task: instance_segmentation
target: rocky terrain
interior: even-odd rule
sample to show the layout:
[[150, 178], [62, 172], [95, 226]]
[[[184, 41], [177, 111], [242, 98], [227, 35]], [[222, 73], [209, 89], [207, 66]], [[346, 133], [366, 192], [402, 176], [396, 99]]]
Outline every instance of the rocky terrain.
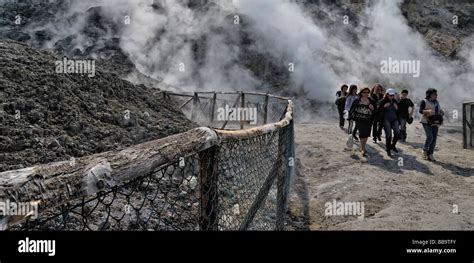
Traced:
[[39, 163], [45, 163], [67, 159], [120, 148], [188, 130], [194, 125], [168, 100], [164, 100], [159, 90], [148, 88], [143, 85], [134, 85], [121, 79], [115, 74], [103, 70], [100, 64], [96, 64], [96, 75], [90, 79], [87, 75], [75, 74], [59, 74], [55, 72], [55, 61], [63, 59], [60, 56], [30, 48], [24, 44], [9, 40], [0, 40], [0, 171], [16, 169]]
[[431, 1], [409, 0], [402, 5], [402, 11], [407, 20], [409, 25], [424, 35], [427, 42], [431, 47], [445, 57], [456, 57], [459, 47], [467, 41], [473, 41], [467, 37], [474, 33], [474, 3], [467, 1]]
[[[423, 35], [429, 46], [442, 57], [455, 58], [459, 49], [466, 41], [470, 41], [467, 38], [474, 33], [474, 3], [469, 1], [457, 0], [427, 1], [419, 0], [405, 0], [401, 2], [401, 10], [409, 26]], [[341, 15], [346, 15], [351, 19], [356, 21], [355, 25], [357, 26], [361, 15], [362, 17], [366, 5], [372, 5], [375, 1], [366, 0], [358, 1], [343, 0], [331, 1], [309, 0], [304, 2], [306, 6], [316, 18], [334, 22], [340, 17], [329, 14], [329, 12]], [[321, 4], [327, 5], [327, 8], [320, 8]], [[352, 29], [347, 31], [353, 31]]]

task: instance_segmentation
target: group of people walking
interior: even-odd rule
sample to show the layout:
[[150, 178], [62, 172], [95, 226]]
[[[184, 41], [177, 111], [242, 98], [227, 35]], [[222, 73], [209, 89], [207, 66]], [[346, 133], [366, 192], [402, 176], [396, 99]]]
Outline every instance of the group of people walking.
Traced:
[[[339, 127], [344, 130], [346, 119], [349, 123], [348, 127], [349, 141], [360, 141], [360, 149], [363, 157], [368, 157], [366, 146], [367, 142], [371, 135], [374, 143], [381, 142], [382, 129], [385, 134], [385, 146], [388, 157], [392, 157], [392, 152], [398, 153], [397, 144], [399, 140], [406, 142], [407, 136], [407, 125], [412, 123], [415, 110], [415, 105], [408, 96], [409, 92], [405, 88], [399, 95], [394, 88], [385, 89], [381, 84], [375, 84], [370, 90], [367, 86], [359, 90], [357, 85], [349, 85], [344, 84], [336, 94], [336, 103], [339, 114]], [[426, 91], [426, 97], [420, 102], [419, 112], [422, 116], [421, 120], [426, 136], [425, 143], [422, 152], [423, 159], [434, 161], [434, 151], [436, 144], [439, 127], [442, 125], [444, 113], [439, 104], [437, 90], [431, 88]]]

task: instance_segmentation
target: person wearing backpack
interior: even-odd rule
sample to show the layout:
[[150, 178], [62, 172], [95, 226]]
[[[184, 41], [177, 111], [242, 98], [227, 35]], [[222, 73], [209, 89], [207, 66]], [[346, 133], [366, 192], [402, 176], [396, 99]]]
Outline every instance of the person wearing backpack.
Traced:
[[407, 122], [410, 122], [410, 119], [412, 119], [413, 114], [415, 110], [415, 107], [413, 102], [408, 97], [408, 90], [404, 89], [401, 93], [401, 96], [399, 102], [399, 111], [401, 131], [401, 140], [402, 142], [406, 142], [407, 135], [406, 126]]
[[[383, 99], [379, 102], [378, 109], [379, 118], [383, 121], [386, 140], [386, 151], [388, 156], [391, 157], [391, 152], [393, 151], [398, 153], [398, 150], [396, 148], [396, 144], [398, 140], [400, 135], [400, 131], [399, 129], [400, 125], [399, 114], [399, 108], [398, 103], [395, 99], [396, 92], [394, 88], [387, 89], [387, 91]], [[393, 131], [393, 137], [392, 134], [392, 129]]]
[[339, 117], [339, 125], [341, 129], [344, 129], [345, 122], [344, 115], [345, 105], [348, 87], [349, 86], [345, 84], [341, 86], [340, 90], [336, 92], [336, 99], [335, 103], [337, 106]]
[[371, 134], [372, 124], [374, 119], [374, 115], [376, 106], [374, 101], [369, 97], [370, 91], [369, 87], [364, 87], [359, 93], [359, 98], [353, 102], [350, 110], [349, 115], [352, 116], [356, 123], [356, 126], [359, 132], [360, 143], [361, 151], [363, 157], [367, 157], [366, 143]]
[[435, 161], [434, 152], [436, 145], [439, 128], [443, 123], [444, 112], [441, 107], [438, 101], [438, 94], [436, 89], [431, 88], [426, 91], [426, 98], [420, 102], [419, 114], [422, 114], [421, 122], [423, 126], [426, 135], [426, 139], [423, 148], [422, 153], [423, 159], [433, 161]]

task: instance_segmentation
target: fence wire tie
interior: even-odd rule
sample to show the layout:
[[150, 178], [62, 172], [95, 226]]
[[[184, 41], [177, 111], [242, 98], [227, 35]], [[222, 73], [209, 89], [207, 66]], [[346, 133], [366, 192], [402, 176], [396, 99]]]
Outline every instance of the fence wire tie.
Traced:
[[115, 181], [111, 178], [112, 170], [109, 162], [105, 161], [101, 163], [88, 170], [85, 178], [83, 184], [83, 191], [89, 195], [94, 194], [104, 189], [106, 186], [111, 187], [115, 186]]

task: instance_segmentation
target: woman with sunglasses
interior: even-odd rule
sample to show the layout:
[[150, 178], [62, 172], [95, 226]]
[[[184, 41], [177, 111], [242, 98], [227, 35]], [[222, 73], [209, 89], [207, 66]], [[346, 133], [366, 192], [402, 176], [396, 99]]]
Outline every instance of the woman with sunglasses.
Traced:
[[371, 134], [372, 124], [374, 119], [375, 105], [374, 101], [369, 97], [370, 91], [369, 87], [364, 87], [358, 94], [359, 98], [353, 102], [350, 110], [350, 114], [356, 122], [356, 126], [359, 132], [360, 143], [361, 151], [363, 157], [367, 157], [366, 143]]
[[[391, 157], [391, 152], [393, 151], [398, 153], [398, 150], [396, 148], [396, 144], [399, 138], [400, 134], [400, 124], [398, 108], [398, 103], [395, 99], [396, 91], [391, 88], [386, 91], [384, 98], [379, 102], [378, 112], [379, 114], [379, 118], [383, 120], [385, 134], [386, 140], [386, 151], [388, 156]], [[392, 134], [392, 129], [393, 131], [393, 137]]]

